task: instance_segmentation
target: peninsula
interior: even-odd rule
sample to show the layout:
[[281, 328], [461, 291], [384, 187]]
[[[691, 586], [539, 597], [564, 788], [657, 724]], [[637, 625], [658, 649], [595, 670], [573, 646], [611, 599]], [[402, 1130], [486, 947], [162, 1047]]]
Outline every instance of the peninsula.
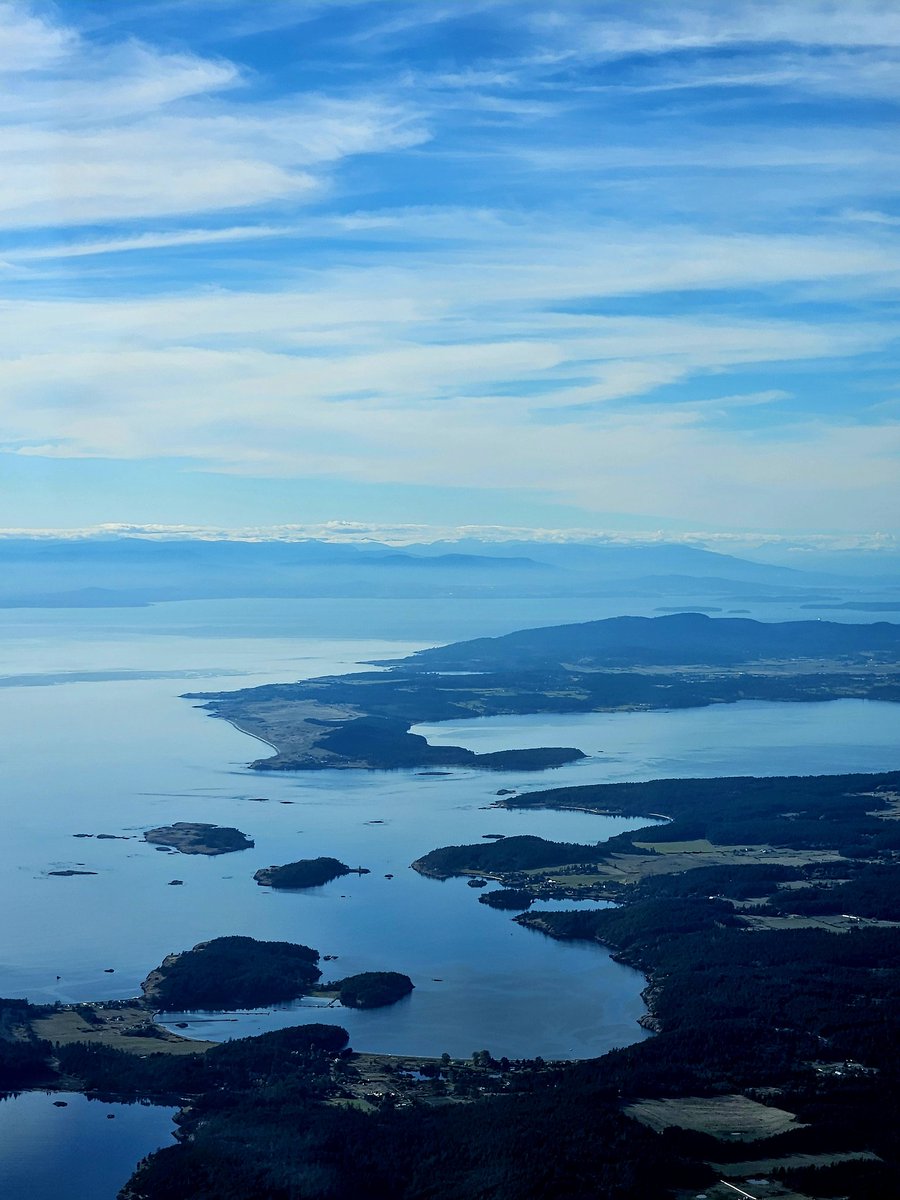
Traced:
[[856, 697], [900, 702], [900, 625], [885, 622], [855, 625], [818, 621], [775, 623], [685, 613], [651, 618], [621, 618], [531, 630], [422, 651], [379, 671], [258, 687], [231, 692], [189, 694], [210, 712], [276, 748], [275, 754], [250, 764], [258, 770], [370, 769], [456, 767], [514, 770], [543, 770], [585, 757], [579, 748], [544, 747], [479, 755], [463, 747], [433, 746], [410, 729], [417, 724], [483, 716], [686, 708], [747, 700], [818, 701]]
[[[855, 925], [866, 919], [900, 918], [900, 904], [890, 901], [890, 887], [900, 887], [900, 869], [894, 864], [900, 854], [900, 772], [799, 777], [749, 777], [671, 780], [558, 788], [503, 796], [495, 807], [564, 809], [646, 819], [649, 824], [593, 846], [555, 842], [529, 835], [434, 849], [411, 864], [420, 874], [443, 880], [453, 876], [488, 876], [537, 899], [548, 896], [623, 900], [632, 898], [639, 886], [649, 890], [696, 885], [703, 895], [715, 893], [737, 877], [754, 888], [745, 895], [759, 896], [770, 887], [768, 920], [787, 914], [829, 912], [829, 924]], [[812, 901], [806, 890], [818, 882], [829, 894]]]

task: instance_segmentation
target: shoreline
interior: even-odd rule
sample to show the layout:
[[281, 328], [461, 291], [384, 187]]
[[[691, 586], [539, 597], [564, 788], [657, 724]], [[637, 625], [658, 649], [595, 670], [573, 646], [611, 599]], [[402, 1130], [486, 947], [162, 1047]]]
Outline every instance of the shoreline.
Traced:
[[[207, 714], [215, 719], [220, 719], [224, 721], [237, 731], [267, 746], [273, 750], [273, 756], [277, 756], [280, 752], [278, 748], [275, 744], [258, 734], [252, 733], [232, 719], [227, 717], [221, 717], [215, 713], [209, 713], [207, 709]], [[206, 710], [206, 706], [194, 706], [202, 710]]]

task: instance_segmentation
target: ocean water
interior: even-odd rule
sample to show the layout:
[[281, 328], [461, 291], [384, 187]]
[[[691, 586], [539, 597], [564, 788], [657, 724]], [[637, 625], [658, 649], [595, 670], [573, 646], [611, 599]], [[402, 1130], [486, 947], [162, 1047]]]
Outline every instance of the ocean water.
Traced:
[[[476, 1047], [511, 1056], [588, 1057], [641, 1037], [641, 977], [597, 947], [560, 944], [512, 924], [509, 914], [482, 906], [464, 880], [433, 881], [410, 870], [409, 863], [436, 846], [476, 841], [490, 833], [531, 833], [557, 840], [595, 842], [641, 824], [586, 814], [495, 810], [497, 789], [698, 775], [807, 773], [889, 769], [900, 765], [900, 706], [859, 701], [806, 704], [749, 703], [667, 712], [480, 719], [419, 728], [433, 740], [482, 750], [531, 745], [577, 745], [589, 758], [548, 773], [371, 771], [258, 774], [246, 766], [268, 748], [181, 698], [183, 690], [213, 690], [362, 669], [368, 659], [400, 656], [430, 641], [396, 640], [399, 630], [411, 624], [422, 634], [430, 618], [443, 639], [494, 630], [513, 617], [494, 602], [420, 602], [406, 619], [398, 601], [196, 602], [103, 612], [3, 612], [4, 656], [0, 677], [5, 817], [0, 894], [8, 920], [0, 937], [1, 992], [43, 1002], [129, 997], [166, 954], [227, 933], [299, 941], [336, 956], [335, 976], [371, 969], [404, 970], [417, 984], [411, 999], [389, 1009], [365, 1013], [331, 1009], [313, 1016], [345, 1023], [357, 1048], [375, 1051], [468, 1054]], [[252, 850], [211, 858], [164, 852], [141, 841], [142, 830], [181, 819], [237, 826], [256, 842]], [[252, 881], [258, 867], [325, 854], [369, 870], [302, 893], [276, 893]], [[190, 1022], [202, 1036], [234, 1036], [306, 1018], [304, 1008]], [[544, 607], [544, 620], [563, 620], [572, 614]], [[92, 872], [60, 878], [58, 870]]]
[[40, 1091], [0, 1099], [0, 1195], [7, 1200], [111, 1200], [130, 1177], [137, 1162], [148, 1153], [173, 1142], [175, 1109], [141, 1104], [113, 1104], [89, 1099], [77, 1094]]
[[[589, 1057], [642, 1038], [642, 977], [596, 946], [561, 944], [511, 923], [510, 915], [481, 905], [463, 880], [433, 881], [411, 872], [409, 863], [435, 846], [477, 841], [487, 834], [533, 833], [553, 839], [596, 842], [640, 823], [581, 814], [495, 810], [497, 789], [672, 777], [900, 769], [900, 706], [850, 700], [821, 704], [744, 704], [668, 712], [485, 719], [420, 728], [431, 740], [484, 750], [535, 745], [577, 745], [590, 756], [583, 761], [541, 774], [458, 770], [435, 776], [408, 771], [259, 774], [246, 767], [267, 748], [181, 698], [183, 691], [211, 691], [362, 669], [369, 659], [397, 657], [429, 644], [611, 614], [596, 602], [503, 601], [241, 601], [191, 602], [128, 610], [0, 610], [3, 838], [0, 842], [0, 902], [7, 917], [0, 932], [0, 994], [45, 1002], [129, 997], [166, 954], [227, 933], [299, 941], [338, 958], [323, 967], [335, 977], [373, 968], [405, 971], [417, 985], [411, 997], [386, 1010], [355, 1012], [302, 1003], [251, 1014], [185, 1014], [190, 1034], [225, 1039], [304, 1020], [330, 1020], [348, 1027], [356, 1049], [458, 1056], [483, 1048], [508, 1056]], [[77, 1152], [134, 1161], [168, 1139], [169, 1113], [131, 1130], [123, 1119], [77, 1124], [78, 1108], [59, 1109], [29, 1094], [0, 1103], [0, 1155], [8, 1165], [14, 1141], [56, 1148], [44, 1155], [64, 1173]], [[253, 849], [212, 859], [162, 852], [139, 840], [144, 829], [180, 820], [235, 825], [256, 841]], [[252, 881], [258, 867], [323, 854], [370, 869], [302, 893], [276, 893]], [[119, 1185], [98, 1176], [83, 1194], [103, 1200]], [[83, 1195], [33, 1186], [28, 1196]], [[61, 878], [54, 869], [92, 872]]]

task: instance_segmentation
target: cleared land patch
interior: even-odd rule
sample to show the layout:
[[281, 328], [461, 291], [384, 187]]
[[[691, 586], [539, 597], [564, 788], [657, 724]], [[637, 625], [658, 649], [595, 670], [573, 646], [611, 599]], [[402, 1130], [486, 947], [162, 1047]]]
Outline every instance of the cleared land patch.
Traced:
[[805, 1193], [797, 1192], [769, 1179], [759, 1179], [755, 1177], [746, 1184], [753, 1189], [747, 1192], [743, 1186], [738, 1187], [723, 1180], [711, 1185], [706, 1185], [700, 1193], [695, 1189], [676, 1191], [677, 1200], [697, 1200], [698, 1196], [706, 1200], [740, 1200], [749, 1196], [754, 1200], [813, 1200]]
[[145, 1008], [139, 1006], [107, 1008], [91, 1005], [92, 1016], [90, 1020], [76, 1010], [68, 1009], [34, 1020], [31, 1027], [39, 1038], [62, 1044], [81, 1043], [106, 1046], [130, 1053], [144, 1055], [149, 1053], [190, 1054], [208, 1050], [214, 1043], [183, 1038], [157, 1026], [151, 1021]]
[[862, 795], [868, 795], [883, 802], [883, 806], [867, 814], [883, 820], [900, 820], [900, 792], [883, 790], [878, 792], [862, 793]]
[[811, 1154], [798, 1153], [779, 1157], [723, 1164], [710, 1163], [711, 1167], [720, 1174], [729, 1178], [743, 1178], [766, 1175], [779, 1169], [784, 1170], [810, 1167], [814, 1168], [832, 1166], [839, 1163], [857, 1161], [880, 1161], [877, 1155], [869, 1151], [849, 1151], [842, 1152]]
[[900, 927], [900, 922], [859, 917], [843, 914], [841, 915], [769, 917], [765, 916], [747, 915], [742, 917], [751, 929], [760, 930], [821, 929], [837, 933], [844, 933], [864, 928], [873, 928], [877, 927], [896, 928]]
[[715, 847], [707, 838], [697, 838], [699, 839], [667, 842], [635, 841], [634, 845], [641, 849], [654, 851], [659, 854], [695, 854], [715, 852], [722, 847]]
[[802, 867], [809, 864], [839, 861], [841, 857], [837, 851], [800, 849], [766, 846], [720, 846], [698, 839], [696, 845], [703, 841], [710, 849], [684, 851], [681, 843], [652, 843], [655, 854], [639, 855], [611, 854], [608, 859], [596, 864], [595, 871], [590, 874], [580, 871], [568, 876], [566, 866], [542, 868], [529, 871], [529, 875], [547, 877], [552, 882], [568, 886], [596, 886], [605, 883], [633, 885], [648, 877], [688, 871], [698, 866], [730, 866], [764, 864]]
[[624, 1112], [658, 1132], [670, 1127], [675, 1127], [702, 1132], [721, 1139], [749, 1141], [772, 1136], [801, 1127], [794, 1114], [782, 1109], [763, 1105], [738, 1093], [714, 1098], [700, 1097], [684, 1097], [675, 1099], [643, 1100], [625, 1107]]

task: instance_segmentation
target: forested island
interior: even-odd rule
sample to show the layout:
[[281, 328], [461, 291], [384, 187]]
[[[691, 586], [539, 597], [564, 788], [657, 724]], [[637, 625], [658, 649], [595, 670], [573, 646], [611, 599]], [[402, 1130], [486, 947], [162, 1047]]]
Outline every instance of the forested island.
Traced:
[[190, 950], [168, 956], [159, 967], [149, 975], [142, 985], [144, 997], [163, 1012], [195, 1009], [218, 1010], [255, 1007], [262, 1004], [294, 1000], [305, 994], [320, 977], [318, 951], [302, 945], [285, 942], [266, 942], [247, 937], [231, 936], [200, 943]]
[[[292, 863], [260, 869], [254, 875], [254, 879], [260, 886], [269, 886], [276, 889], [301, 889], [320, 886], [335, 879], [351, 873], [351, 868], [333, 857], [321, 856], [314, 859], [300, 860]], [[355, 868], [357, 874], [369, 873], [362, 868]]]
[[323, 991], [336, 991], [341, 1004], [346, 1007], [364, 1009], [383, 1007], [393, 1004], [411, 993], [415, 987], [410, 978], [404, 974], [396, 972], [364, 972], [323, 985]]
[[277, 747], [275, 755], [250, 764], [260, 770], [382, 769], [428, 767], [541, 770], [585, 757], [581, 749], [546, 747], [478, 755], [462, 747], [434, 746], [410, 730], [415, 724], [484, 716], [686, 708], [744, 700], [821, 701], [848, 697], [900, 701], [900, 625], [885, 623], [854, 625], [818, 621], [775, 623], [683, 613], [652, 618], [621, 618], [529, 630], [419, 652], [380, 671], [265, 686], [224, 693], [193, 693], [210, 713]]
[[508, 836], [500, 841], [480, 842], [472, 845], [444, 847], [430, 852], [411, 864], [412, 868], [421, 874], [438, 879], [446, 879], [456, 875], [490, 876], [494, 878], [512, 873], [559, 865], [582, 864], [590, 868], [607, 855], [601, 844], [588, 845], [571, 843], [554, 843], [533, 835]]

